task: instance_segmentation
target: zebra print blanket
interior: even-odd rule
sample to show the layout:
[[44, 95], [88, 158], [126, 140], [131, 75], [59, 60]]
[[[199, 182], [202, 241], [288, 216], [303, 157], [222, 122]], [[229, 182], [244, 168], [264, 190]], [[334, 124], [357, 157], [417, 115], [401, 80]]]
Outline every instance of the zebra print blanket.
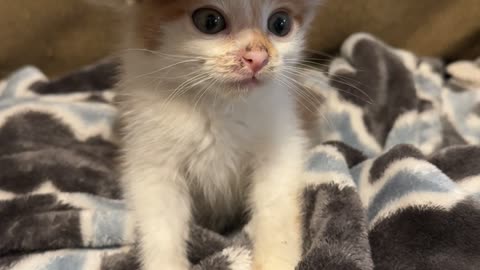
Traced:
[[[327, 71], [312, 70], [305, 73], [305, 86], [326, 96], [320, 110], [321, 129], [313, 130], [318, 139], [318, 145], [312, 149], [307, 169], [308, 179], [304, 194], [303, 242], [304, 254], [298, 269], [480, 269], [480, 118], [480, 63], [460, 62], [445, 66], [440, 60], [419, 58], [408, 52], [395, 49], [366, 34], [356, 34], [345, 42], [340, 56], [331, 62]], [[110, 90], [115, 82], [115, 63], [103, 62], [50, 82], [40, 71], [32, 67], [21, 69], [0, 83], [0, 270], [27, 270], [136, 270], [139, 266], [136, 257], [134, 224], [122, 200], [113, 161], [117, 149], [112, 136], [112, 124], [117, 111], [111, 102], [114, 95]], [[245, 232], [224, 236], [193, 225], [189, 242], [189, 257], [194, 269], [248, 270], [250, 266], [250, 244]]]

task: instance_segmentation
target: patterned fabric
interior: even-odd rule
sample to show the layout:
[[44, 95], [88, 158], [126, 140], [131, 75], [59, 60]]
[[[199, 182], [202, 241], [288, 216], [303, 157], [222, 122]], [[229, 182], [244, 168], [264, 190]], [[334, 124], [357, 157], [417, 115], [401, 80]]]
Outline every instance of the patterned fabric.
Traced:
[[[316, 130], [318, 145], [312, 149], [307, 169], [308, 181], [304, 191], [303, 240], [304, 254], [299, 269], [480, 269], [480, 109], [480, 88], [474, 75], [480, 68], [478, 63], [468, 62], [468, 69], [443, 65], [439, 60], [418, 58], [407, 52], [394, 49], [366, 34], [356, 34], [344, 43], [341, 56], [333, 60], [326, 74], [316, 70], [306, 71], [304, 85], [326, 97], [320, 109], [321, 126]], [[48, 81], [42, 73], [33, 67], [24, 68], [0, 83], [0, 228], [0, 269], [83, 270], [136, 270], [139, 266], [135, 250], [135, 229], [129, 212], [123, 203], [114, 161], [117, 150], [112, 134], [116, 110], [110, 103], [114, 95], [110, 90], [115, 82], [115, 63], [104, 62], [73, 73], [55, 81]], [[189, 246], [189, 257], [196, 270], [209, 269], [250, 270], [250, 243], [246, 231], [221, 236], [192, 224]]]

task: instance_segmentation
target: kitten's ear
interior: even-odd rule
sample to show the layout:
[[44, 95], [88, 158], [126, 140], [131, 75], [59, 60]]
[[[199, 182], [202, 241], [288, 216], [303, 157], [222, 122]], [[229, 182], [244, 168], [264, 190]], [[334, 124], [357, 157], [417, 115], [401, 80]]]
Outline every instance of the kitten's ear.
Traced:
[[307, 8], [304, 15], [305, 29], [307, 29], [311, 28], [312, 24], [319, 8], [327, 1], [325, 0], [303, 0]]

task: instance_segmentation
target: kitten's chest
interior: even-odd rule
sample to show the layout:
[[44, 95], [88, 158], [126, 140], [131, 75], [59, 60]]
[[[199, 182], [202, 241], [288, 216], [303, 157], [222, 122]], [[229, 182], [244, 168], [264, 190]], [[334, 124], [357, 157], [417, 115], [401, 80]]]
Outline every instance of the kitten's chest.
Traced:
[[203, 139], [198, 142], [192, 154], [188, 159], [185, 170], [193, 201], [195, 218], [200, 224], [216, 230], [221, 230], [240, 216], [245, 209], [245, 205], [247, 198], [248, 188], [251, 181], [251, 169], [257, 158], [254, 149], [256, 133], [249, 129], [249, 124], [237, 119], [233, 120], [227, 122], [223, 122], [220, 128], [215, 122], [203, 135]]
[[[228, 119], [213, 120], [208, 124], [208, 128], [199, 136], [200, 140], [195, 143], [192, 154], [188, 159], [187, 164], [187, 170], [188, 174], [192, 180], [202, 181], [203, 185], [211, 185], [213, 189], [218, 189], [228, 183], [233, 184], [239, 181], [254, 161], [255, 157], [255, 151], [254, 146], [258, 140], [258, 135], [243, 118], [226, 118]], [[217, 191], [222, 192], [222, 190]]]
[[[202, 179], [214, 179], [217, 181], [232, 181], [241, 176], [256, 161], [260, 146], [264, 140], [268, 138], [267, 132], [269, 123], [265, 118], [265, 113], [261, 113], [258, 107], [250, 102], [238, 104], [234, 106], [211, 111], [206, 115], [205, 126], [201, 134], [197, 135], [198, 140], [195, 144], [194, 152], [189, 161], [202, 176], [206, 177]], [[207, 178], [204, 174], [208, 174]]]
[[211, 185], [212, 191], [223, 192], [222, 188], [226, 186], [231, 189], [241, 190], [241, 186], [248, 185], [249, 174], [262, 158], [266, 154], [278, 143], [278, 137], [284, 133], [278, 128], [287, 126], [289, 107], [283, 94], [265, 88], [265, 91], [252, 94], [248, 99], [221, 110], [212, 111], [206, 117], [206, 123], [202, 133], [197, 136], [198, 140], [195, 144], [193, 152], [189, 157], [187, 171], [192, 179], [201, 179], [203, 185]]

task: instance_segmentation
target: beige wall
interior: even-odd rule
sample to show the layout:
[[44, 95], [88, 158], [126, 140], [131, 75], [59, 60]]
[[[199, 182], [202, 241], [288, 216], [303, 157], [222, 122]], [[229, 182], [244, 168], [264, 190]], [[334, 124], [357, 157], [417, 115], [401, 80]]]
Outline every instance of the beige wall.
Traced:
[[114, 31], [111, 31], [114, 26], [114, 18], [112, 13], [105, 9], [92, 9], [80, 0], [5, 0], [0, 2], [0, 74], [4, 74], [19, 66], [27, 64], [33, 64], [40, 67], [50, 74], [63, 73], [80, 65], [90, 63], [108, 53], [114, 43], [115, 38]]
[[[449, 58], [470, 58], [480, 55], [480, 0], [330, 0], [320, 9], [311, 44], [313, 49], [332, 51], [352, 32], [361, 31], [373, 32], [396, 46], [407, 48], [423, 55], [443, 56]], [[116, 18], [109, 10], [89, 7], [80, 0], [9, 0], [0, 2], [0, 75], [4, 75], [13, 69], [26, 64], [37, 65], [49, 74], [57, 75], [66, 72], [79, 66], [87, 64], [108, 54], [117, 43], [116, 30], [120, 30], [116, 23], [122, 18]]]
[[474, 58], [480, 56], [480, 0], [328, 0], [327, 4], [320, 9], [312, 39], [312, 47], [329, 50], [336, 48], [350, 33], [358, 31], [367, 31], [379, 36], [395, 46], [412, 50], [421, 55], [440, 56], [450, 59], [463, 58]]

